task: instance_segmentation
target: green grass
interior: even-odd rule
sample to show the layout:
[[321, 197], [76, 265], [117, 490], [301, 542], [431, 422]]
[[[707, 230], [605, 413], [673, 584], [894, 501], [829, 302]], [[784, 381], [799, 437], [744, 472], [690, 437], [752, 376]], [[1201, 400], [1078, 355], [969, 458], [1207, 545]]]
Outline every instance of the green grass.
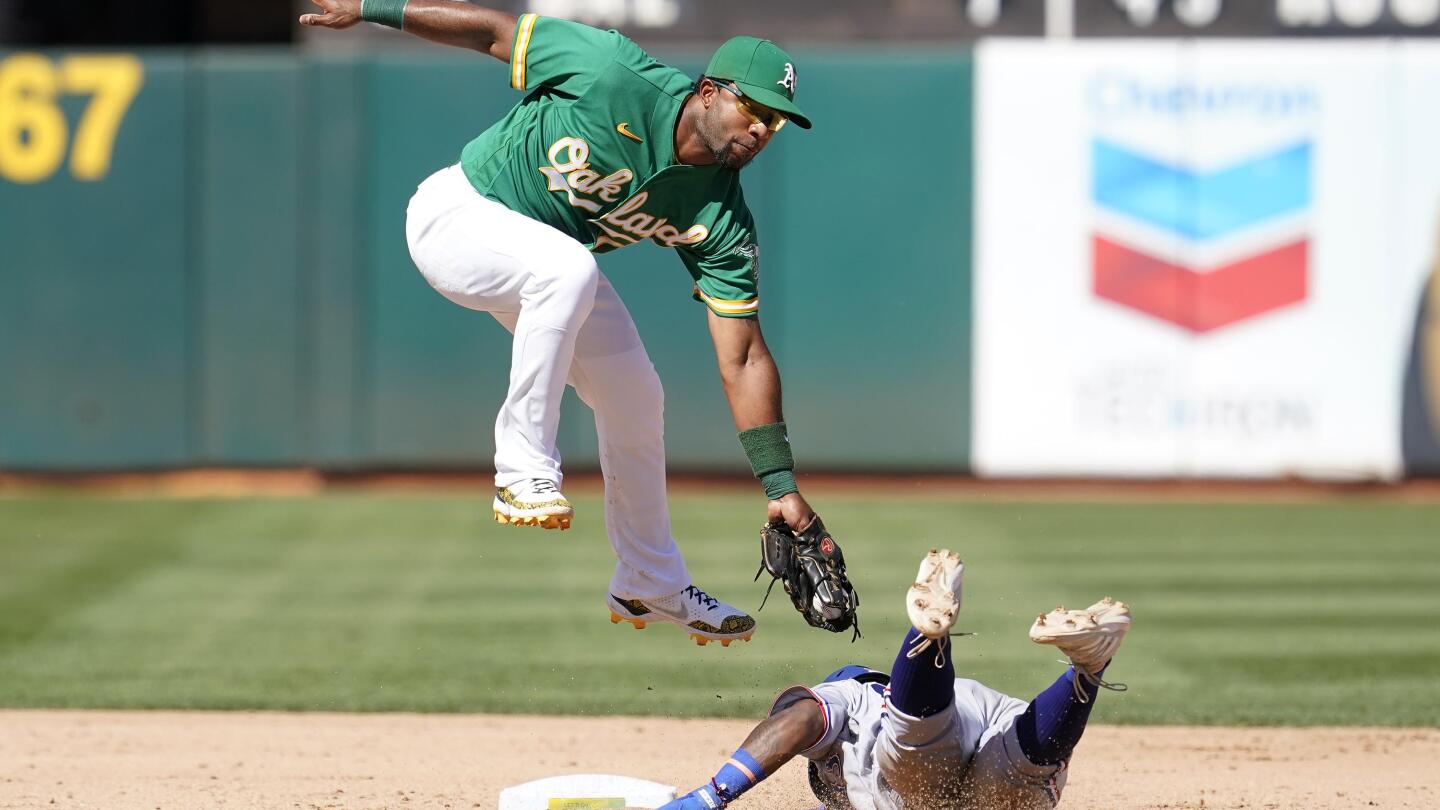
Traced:
[[[852, 496], [814, 497], [844, 547], [862, 599], [862, 641], [807, 628], [780, 594], [761, 614], [754, 643], [699, 648], [665, 624], [640, 632], [611, 625], [602, 601], [613, 561], [595, 499], [581, 499], [577, 529], [562, 534], [495, 526], [484, 498], [335, 495], [305, 499], [180, 500], [51, 495], [0, 498], [0, 705], [11, 707], [134, 707], [388, 711], [392, 710], [757, 716], [781, 686], [817, 680], [843, 662], [888, 667], [905, 625], [902, 596], [922, 552], [934, 544], [959, 548], [968, 563], [962, 628], [980, 633], [955, 643], [960, 672], [1026, 699], [1060, 673], [1054, 653], [1024, 640], [1032, 615], [1059, 602], [1078, 607], [1106, 593], [1132, 602], [1136, 625], [1108, 676], [1131, 685], [1128, 695], [1102, 694], [1096, 718], [1121, 723], [1437, 725], [1440, 710], [1440, 506], [1363, 503], [1308, 505], [974, 503], [947, 501], [868, 502]], [[674, 527], [700, 585], [745, 608], [757, 607], [764, 587], [749, 580], [757, 563], [759, 498], [685, 495], [674, 501]]]

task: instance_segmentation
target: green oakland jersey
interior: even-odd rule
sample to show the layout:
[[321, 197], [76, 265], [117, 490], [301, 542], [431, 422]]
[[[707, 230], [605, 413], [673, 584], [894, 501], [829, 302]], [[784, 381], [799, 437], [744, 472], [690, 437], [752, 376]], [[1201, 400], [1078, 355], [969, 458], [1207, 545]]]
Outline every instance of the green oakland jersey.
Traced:
[[684, 73], [658, 63], [625, 36], [568, 21], [525, 14], [518, 19], [511, 54], [511, 86], [531, 92], [511, 112], [464, 148], [460, 164], [473, 186], [482, 194], [565, 233], [599, 254], [645, 240], [676, 249], [695, 282], [695, 295], [721, 317], [751, 317], [758, 311], [758, 251], [754, 221], [743, 198], [738, 172], [717, 165], [693, 166], [677, 163], [674, 150], [674, 127], [694, 83]]

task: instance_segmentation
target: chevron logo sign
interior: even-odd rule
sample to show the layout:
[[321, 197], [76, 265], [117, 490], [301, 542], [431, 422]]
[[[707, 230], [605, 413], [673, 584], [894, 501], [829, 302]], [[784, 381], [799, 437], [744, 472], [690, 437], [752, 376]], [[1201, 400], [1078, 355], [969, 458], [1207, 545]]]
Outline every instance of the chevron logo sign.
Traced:
[[1101, 138], [1092, 139], [1092, 197], [1097, 209], [1097, 226], [1091, 240], [1094, 291], [1097, 296], [1196, 333], [1211, 332], [1305, 300], [1307, 292], [1309, 240], [1305, 222], [1311, 205], [1311, 142], [1304, 141], [1203, 171], [1164, 162]]

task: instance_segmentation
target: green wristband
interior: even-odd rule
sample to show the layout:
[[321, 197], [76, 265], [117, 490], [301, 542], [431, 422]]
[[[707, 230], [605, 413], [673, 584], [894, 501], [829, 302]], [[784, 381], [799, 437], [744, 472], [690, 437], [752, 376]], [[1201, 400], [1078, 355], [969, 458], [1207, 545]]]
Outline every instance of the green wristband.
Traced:
[[783, 470], [768, 474], [760, 479], [763, 487], [769, 500], [777, 500], [785, 495], [799, 491], [793, 471], [789, 470]]
[[404, 13], [408, 0], [362, 0], [361, 7], [361, 16], [363, 20], [382, 24], [397, 29], [403, 30]]
[[769, 497], [773, 500], [789, 493], [798, 491], [793, 473], [794, 461], [784, 422], [777, 422], [745, 430], [739, 434], [739, 440], [751, 465], [753, 474], [760, 479]]

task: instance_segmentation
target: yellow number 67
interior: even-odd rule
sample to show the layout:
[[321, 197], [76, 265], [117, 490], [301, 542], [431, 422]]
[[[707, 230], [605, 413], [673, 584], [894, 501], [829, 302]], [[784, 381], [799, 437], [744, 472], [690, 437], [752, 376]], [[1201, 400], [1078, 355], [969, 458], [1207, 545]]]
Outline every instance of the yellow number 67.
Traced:
[[61, 58], [58, 64], [41, 55], [19, 52], [0, 62], [0, 177], [18, 183], [38, 183], [52, 176], [63, 162], [68, 132], [67, 120], [57, 101], [61, 93], [92, 95], [76, 129], [69, 168], [76, 179], [87, 181], [101, 180], [109, 171], [115, 140], [123, 116], [143, 84], [143, 64], [133, 55], [74, 55]]

